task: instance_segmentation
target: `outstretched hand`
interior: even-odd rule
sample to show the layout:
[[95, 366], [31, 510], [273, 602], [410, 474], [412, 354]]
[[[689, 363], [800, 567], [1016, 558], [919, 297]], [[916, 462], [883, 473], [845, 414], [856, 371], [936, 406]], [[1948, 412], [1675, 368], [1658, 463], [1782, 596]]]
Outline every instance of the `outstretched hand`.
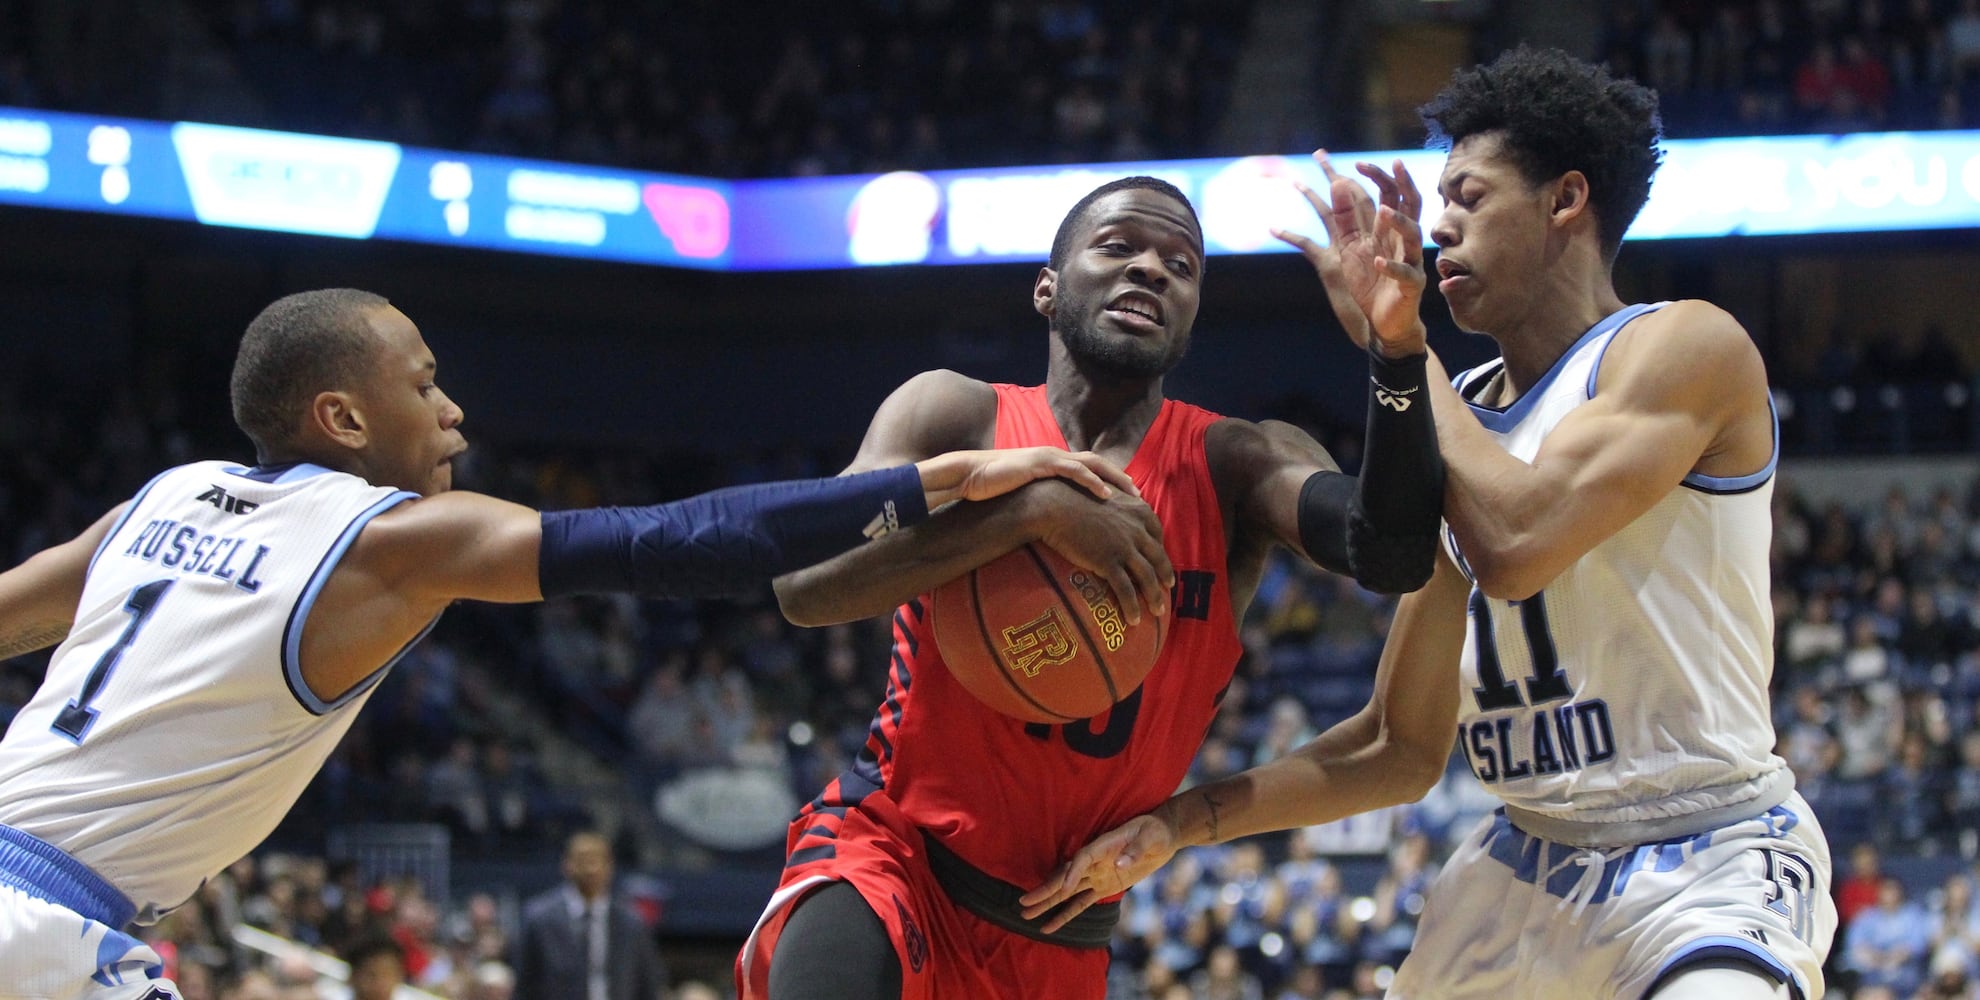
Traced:
[[1064, 478], [1102, 500], [1111, 498], [1117, 490], [1139, 497], [1138, 490], [1125, 472], [1107, 460], [1090, 451], [1073, 453], [1054, 447], [1037, 447], [949, 452], [918, 464], [930, 509], [957, 499], [977, 501], [995, 498], [1037, 480], [1055, 477]]
[[1047, 933], [1054, 932], [1100, 900], [1117, 894], [1161, 868], [1176, 854], [1179, 837], [1163, 809], [1134, 818], [1095, 839], [1054, 872], [1045, 882], [1020, 897], [1023, 916], [1029, 921], [1051, 913], [1042, 929]]
[[1302, 182], [1293, 182], [1318, 215], [1330, 239], [1325, 247], [1300, 234], [1274, 229], [1272, 235], [1300, 250], [1318, 273], [1337, 317], [1356, 344], [1366, 348], [1372, 336], [1380, 353], [1396, 359], [1425, 351], [1425, 331], [1418, 312], [1426, 281], [1420, 224], [1422, 196], [1400, 159], [1393, 162], [1393, 175], [1370, 163], [1357, 163], [1356, 170], [1375, 184], [1381, 197], [1378, 205], [1358, 183], [1337, 173], [1323, 149], [1313, 154], [1330, 184], [1326, 199]]

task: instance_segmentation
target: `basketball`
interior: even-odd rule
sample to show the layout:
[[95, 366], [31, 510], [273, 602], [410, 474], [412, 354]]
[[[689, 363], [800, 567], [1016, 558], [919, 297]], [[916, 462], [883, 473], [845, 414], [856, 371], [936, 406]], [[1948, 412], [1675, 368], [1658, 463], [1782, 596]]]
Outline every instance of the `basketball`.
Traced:
[[933, 593], [930, 610], [933, 634], [948, 668], [965, 689], [995, 710], [1028, 722], [1061, 723], [1094, 717], [1133, 692], [1155, 665], [1166, 633], [1167, 617], [1145, 612], [1140, 624], [1129, 625], [1111, 588], [1103, 579], [1073, 564], [1048, 546], [1032, 542], [943, 585]]

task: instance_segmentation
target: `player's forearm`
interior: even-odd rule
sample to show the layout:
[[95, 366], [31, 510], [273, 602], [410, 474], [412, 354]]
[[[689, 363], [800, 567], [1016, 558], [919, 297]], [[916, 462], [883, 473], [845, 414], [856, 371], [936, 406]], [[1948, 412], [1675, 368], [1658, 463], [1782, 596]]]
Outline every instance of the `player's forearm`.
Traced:
[[921, 525], [883, 537], [823, 562], [779, 577], [773, 582], [782, 612], [795, 624], [814, 627], [864, 619], [891, 612], [905, 602], [1041, 536], [1035, 493], [1065, 486], [1040, 482], [993, 500], [958, 503], [943, 509]]
[[73, 622], [83, 589], [87, 568], [96, 550], [127, 505], [120, 505], [73, 539], [38, 552], [20, 565], [0, 574], [0, 658], [7, 658], [51, 646], [65, 639]]
[[631, 592], [654, 597], [706, 597], [733, 594], [909, 526], [927, 518], [924, 489], [917, 468], [905, 465], [829, 479], [798, 480], [734, 487], [654, 506], [549, 512], [540, 515], [539, 584], [544, 596], [599, 592]]
[[1572, 499], [1563, 493], [1566, 488], [1506, 451], [1482, 426], [1453, 387], [1433, 353], [1430, 361], [1428, 381], [1437, 415], [1436, 432], [1445, 467], [1443, 513], [1473, 574], [1488, 594], [1497, 597], [1523, 597], [1539, 590], [1566, 566], [1549, 557], [1561, 533], [1550, 529], [1548, 519]]
[[1180, 792], [1161, 807], [1177, 834], [1178, 846], [1210, 845], [1257, 834], [1324, 823], [1382, 807], [1416, 801], [1424, 795], [1442, 773], [1443, 756], [1425, 747], [1406, 745], [1384, 732], [1372, 713], [1364, 712], [1330, 729], [1291, 754], [1228, 778]]
[[71, 628], [71, 622], [55, 621], [23, 622], [0, 625], [0, 659], [5, 659], [58, 644], [66, 638]]
[[1435, 563], [1445, 474], [1431, 405], [1426, 398], [1427, 353], [1399, 360], [1371, 352], [1369, 360], [1371, 382], [1363, 463], [1347, 525], [1347, 548], [1358, 581], [1371, 589], [1389, 594], [1415, 591], [1430, 579]]

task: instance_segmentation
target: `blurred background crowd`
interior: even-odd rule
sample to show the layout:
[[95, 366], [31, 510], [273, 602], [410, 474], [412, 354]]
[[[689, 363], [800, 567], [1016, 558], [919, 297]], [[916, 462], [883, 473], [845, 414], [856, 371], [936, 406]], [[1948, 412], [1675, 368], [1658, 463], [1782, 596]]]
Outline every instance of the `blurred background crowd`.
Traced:
[[[733, 6], [703, 0], [630, 6], [590, 0], [185, 0], [120, 19], [80, 1], [0, 0], [0, 104], [208, 120], [731, 177], [1244, 154], [1245, 119], [1274, 81], [1292, 80], [1315, 121], [1280, 129], [1288, 142], [1331, 122], [1344, 145], [1389, 138], [1388, 108], [1408, 95], [1408, 61], [1343, 44], [1366, 14], [1351, 3], [866, 0], [841, 5], [831, 23], [770, 18], [739, 31]], [[461, 1000], [508, 998], [525, 900], [558, 884], [557, 859], [573, 832], [604, 831], [619, 862], [625, 894], [666, 945], [677, 1000], [727, 996], [724, 963], [770, 888], [788, 815], [856, 754], [884, 686], [889, 634], [884, 620], [805, 631], [786, 624], [767, 591], [739, 601], [697, 603], [587, 597], [518, 610], [462, 605], [395, 670], [271, 842], [153, 930], [189, 1000], [339, 998], [341, 972], [244, 927], [330, 955], [363, 959], [382, 940], [407, 984]], [[1975, 336], [1965, 328], [1894, 332], [1834, 323], [1815, 344], [1756, 327], [1775, 375], [1790, 465], [1775, 494], [1776, 719], [1781, 749], [1833, 842], [1845, 927], [1833, 952], [1838, 996], [1974, 998], [1980, 966], [1980, 477], [1846, 489], [1797, 477], [1792, 459], [1848, 451], [1970, 452]], [[1438, 859], [1493, 803], [1457, 762], [1425, 802], [1311, 830], [1190, 852], [1129, 895], [1115, 943], [1114, 990], [1122, 1000], [1308, 1000], [1375, 997], [1407, 949]], [[1973, 126], [1980, 103], [1980, 0], [1668, 0], [1577, 5], [1589, 51], [1660, 89], [1672, 136]], [[189, 390], [190, 354], [137, 372], [0, 371], [0, 549], [9, 563], [72, 535], [169, 462], [248, 455], [219, 401]], [[1273, 563], [1244, 627], [1245, 659], [1190, 780], [1208, 780], [1278, 756], [1362, 706], [1393, 603], [1284, 557]], [[459, 467], [457, 485], [548, 508], [653, 501], [738, 482], [835, 472], [855, 443], [766, 442], [748, 453], [598, 447], [595, 434], [480, 435]], [[1457, 34], [1462, 62], [1508, 43], [1507, 4], [1456, 0], [1402, 22], [1419, 40]], [[1318, 401], [1292, 398], [1263, 413], [1304, 423], [1352, 466], [1357, 429]], [[1295, 73], [1265, 74], [1293, 5], [1326, 34]], [[0, 727], [35, 690], [45, 656], [0, 662]], [[1384, 86], [1345, 87], [1331, 59]]]

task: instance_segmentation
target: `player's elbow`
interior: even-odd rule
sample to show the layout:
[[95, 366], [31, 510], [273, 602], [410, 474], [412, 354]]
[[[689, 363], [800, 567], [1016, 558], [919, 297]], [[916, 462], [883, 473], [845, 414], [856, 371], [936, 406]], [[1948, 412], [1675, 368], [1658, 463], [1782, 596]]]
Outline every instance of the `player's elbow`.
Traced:
[[1474, 563], [1474, 581], [1478, 589], [1489, 598], [1512, 601], [1525, 600], [1540, 592], [1552, 576], [1532, 572], [1517, 566], [1487, 570], [1479, 569]]
[[773, 582], [773, 589], [779, 604], [780, 611], [789, 622], [800, 627], [820, 627], [837, 623], [826, 604], [823, 589], [807, 578], [807, 572], [801, 570], [776, 578]]
[[1393, 759], [1393, 785], [1397, 804], [1413, 803], [1422, 799], [1442, 779], [1449, 750], [1448, 744], [1399, 741]]
[[1402, 594], [1414, 592], [1427, 584], [1434, 572], [1437, 557], [1438, 537], [1433, 527], [1429, 532], [1404, 535], [1379, 535], [1357, 519], [1351, 524], [1348, 539], [1348, 558], [1356, 582], [1367, 590], [1384, 594]]
[[1474, 584], [1487, 596], [1496, 599], [1517, 601], [1529, 598], [1544, 588], [1558, 574], [1543, 547], [1525, 540], [1514, 539], [1500, 544], [1461, 549]]

